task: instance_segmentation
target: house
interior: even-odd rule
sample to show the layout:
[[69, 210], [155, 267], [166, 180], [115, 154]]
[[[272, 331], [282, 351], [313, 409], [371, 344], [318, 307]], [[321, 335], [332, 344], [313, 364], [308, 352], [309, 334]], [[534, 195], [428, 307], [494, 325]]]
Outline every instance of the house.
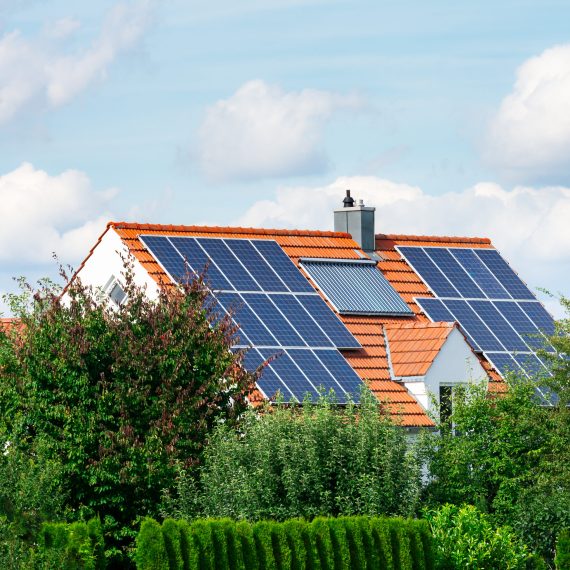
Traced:
[[374, 208], [355, 203], [348, 190], [342, 207], [334, 212], [335, 231], [322, 231], [167, 225], [110, 222], [75, 274], [86, 284], [101, 288], [118, 305], [126, 295], [121, 285], [122, 255], [134, 256], [134, 279], [153, 295], [160, 285], [181, 279], [189, 270], [206, 274], [218, 311], [231, 313], [240, 326], [239, 345], [251, 347], [244, 364], [253, 369], [276, 353], [281, 354], [265, 367], [251, 402], [273, 397], [278, 390], [286, 399], [301, 398], [306, 391], [315, 394], [320, 387], [333, 388], [341, 401], [355, 394], [363, 381], [383, 404], [409, 430], [434, 425], [429, 414], [433, 400], [450, 401], [453, 386], [484, 381], [492, 393], [506, 390], [503, 378], [510, 369], [522, 368], [532, 374], [547, 370], [536, 354], [552, 327], [553, 319], [486, 238], [418, 236], [374, 234]]

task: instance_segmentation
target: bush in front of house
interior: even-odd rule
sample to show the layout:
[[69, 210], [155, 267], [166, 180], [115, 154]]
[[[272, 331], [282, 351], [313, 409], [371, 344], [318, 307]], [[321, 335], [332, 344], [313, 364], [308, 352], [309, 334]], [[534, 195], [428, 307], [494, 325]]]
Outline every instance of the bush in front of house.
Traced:
[[315, 569], [326, 570], [372, 569], [385, 570], [435, 570], [431, 534], [425, 521], [368, 517], [321, 518], [309, 522], [299, 519], [282, 522], [262, 521], [255, 523], [237, 522], [226, 519], [197, 520], [193, 522], [167, 520], [161, 525], [152, 519], [146, 519], [142, 524], [137, 540], [135, 558], [138, 570], [285, 570]]
[[437, 567], [443, 570], [461, 570], [467, 568], [476, 568], [480, 570], [521, 570], [526, 568], [531, 557], [527, 548], [509, 527], [494, 527], [488, 516], [469, 505], [461, 507], [447, 504], [437, 510], [427, 512], [426, 517], [432, 531]]

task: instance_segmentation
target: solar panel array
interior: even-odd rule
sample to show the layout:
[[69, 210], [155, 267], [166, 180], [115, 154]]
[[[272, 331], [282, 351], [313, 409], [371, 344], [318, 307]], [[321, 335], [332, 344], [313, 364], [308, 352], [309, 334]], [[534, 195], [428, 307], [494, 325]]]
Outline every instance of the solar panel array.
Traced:
[[258, 383], [260, 389], [266, 397], [271, 398], [279, 391], [285, 400], [303, 400], [307, 394], [316, 398], [320, 389], [334, 389], [338, 402], [357, 401], [362, 382], [337, 349], [359, 349], [360, 344], [316, 292], [278, 244], [271, 240], [264, 240], [142, 235], [140, 239], [173, 281], [181, 283], [195, 276], [203, 275], [212, 294], [215, 312], [221, 315], [229, 314], [239, 326], [236, 347], [252, 347], [245, 357], [245, 367], [252, 372], [264, 361], [278, 354], [265, 369]]
[[397, 249], [430, 289], [436, 298], [415, 299], [423, 311], [434, 321], [458, 321], [473, 348], [486, 356], [503, 376], [510, 371], [524, 371], [528, 376], [548, 375], [547, 365], [536, 355], [539, 349], [553, 350], [546, 337], [554, 333], [554, 320], [524, 283], [495, 249], [484, 249], [405, 246]]
[[341, 314], [408, 316], [414, 314], [411, 310], [387, 280], [377, 268], [374, 260], [336, 260], [303, 258], [301, 262], [302, 266], [335, 308]]

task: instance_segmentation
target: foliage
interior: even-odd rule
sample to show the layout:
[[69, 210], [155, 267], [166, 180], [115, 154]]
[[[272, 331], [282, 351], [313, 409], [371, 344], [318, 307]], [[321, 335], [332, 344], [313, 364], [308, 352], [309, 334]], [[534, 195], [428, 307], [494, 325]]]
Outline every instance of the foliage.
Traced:
[[205, 289], [200, 280], [192, 280], [180, 288], [164, 287], [154, 300], [134, 283], [131, 268], [127, 262], [124, 278], [127, 299], [119, 308], [76, 280], [69, 286], [63, 300], [50, 284], [11, 299], [12, 311], [21, 318], [22, 325], [0, 336], [0, 444], [10, 443], [17, 453], [30, 456], [40, 440], [48, 458], [62, 469], [55, 482], [67, 493], [66, 504], [78, 519], [99, 514], [116, 545], [128, 542], [138, 518], [159, 513], [162, 489], [173, 487], [178, 466], [190, 467], [199, 462], [208, 435], [218, 422], [232, 427], [246, 406], [245, 397], [254, 380], [240, 365], [243, 355], [230, 352], [236, 331], [229, 318], [217, 319], [207, 307]]
[[555, 565], [557, 570], [570, 570], [570, 532], [568, 529], [564, 529], [559, 535], [557, 540], [556, 549]]
[[381, 412], [379, 404], [371, 394], [363, 392], [360, 407], [350, 406], [343, 410], [324, 397], [316, 404], [304, 403], [302, 409], [280, 405], [265, 409], [261, 415], [254, 411], [247, 412], [237, 434], [229, 425], [218, 426], [205, 452], [203, 464], [199, 471], [199, 484], [189, 472], [182, 471], [179, 478], [178, 495], [172, 498], [165, 514], [188, 518], [199, 516], [224, 517], [252, 520], [271, 519], [282, 520], [298, 517], [310, 519], [317, 516], [362, 515], [409, 515], [415, 511], [420, 487], [418, 460], [408, 445], [405, 432]]
[[[551, 362], [555, 377], [526, 380], [513, 375], [507, 379], [508, 392], [491, 398], [484, 386], [459, 387], [454, 390], [452, 414], [447, 425], [440, 425], [439, 432], [424, 435], [422, 446], [429, 477], [424, 489], [424, 500], [433, 507], [447, 503], [458, 505], [470, 503], [491, 515], [496, 525], [510, 525], [529, 547], [552, 562], [556, 536], [562, 529], [570, 526], [570, 411], [567, 405], [570, 386], [570, 318], [557, 322], [557, 333], [550, 339], [560, 353], [541, 355]], [[540, 406], [535, 395], [536, 381], [543, 385], [548, 384], [561, 398], [553, 407]], [[570, 305], [566, 299], [562, 304], [568, 309]]]
[[426, 517], [430, 524], [433, 535], [438, 568], [445, 570], [472, 568], [480, 570], [513, 570], [526, 568], [526, 563], [529, 556], [526, 548], [509, 528], [505, 527], [494, 528], [488, 516], [480, 512], [473, 506], [458, 507], [453, 505], [444, 505], [440, 510], [427, 512]]
[[[317, 517], [310, 523], [299, 518], [283, 522], [263, 521], [252, 523], [222, 519], [197, 520], [191, 523], [169, 520], [161, 525], [148, 519], [143, 522], [137, 542], [137, 570], [175, 570], [180, 562], [168, 556], [166, 542], [159, 537], [161, 531], [164, 540], [176, 525], [187, 534], [187, 540], [181, 542], [185, 570], [353, 570], [359, 568], [369, 570], [433, 570], [432, 539], [428, 525], [424, 521], [367, 517], [351, 517], [331, 518]], [[393, 551], [393, 546], [388, 537], [388, 528], [399, 537], [394, 544], [398, 552]], [[401, 565], [395, 561], [403, 561]]]

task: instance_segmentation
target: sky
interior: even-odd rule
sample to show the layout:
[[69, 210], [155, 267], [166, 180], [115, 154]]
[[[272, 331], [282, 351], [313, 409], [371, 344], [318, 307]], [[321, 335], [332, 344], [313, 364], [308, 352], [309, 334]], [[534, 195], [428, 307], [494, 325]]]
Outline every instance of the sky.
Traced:
[[[0, 0], [0, 294], [18, 290], [13, 277], [24, 275], [31, 281], [58, 273], [53, 253], [65, 264], [77, 267], [110, 220], [179, 224], [233, 225], [307, 229], [332, 229], [334, 208], [340, 206], [346, 188], [376, 209], [376, 232], [489, 237], [530, 287], [570, 296], [570, 4], [567, 0], [470, 2], [403, 0], [246, 0], [236, 1], [150, 0], [75, 2], [68, 0]], [[539, 296], [556, 316], [561, 316], [558, 302], [539, 291]]]

